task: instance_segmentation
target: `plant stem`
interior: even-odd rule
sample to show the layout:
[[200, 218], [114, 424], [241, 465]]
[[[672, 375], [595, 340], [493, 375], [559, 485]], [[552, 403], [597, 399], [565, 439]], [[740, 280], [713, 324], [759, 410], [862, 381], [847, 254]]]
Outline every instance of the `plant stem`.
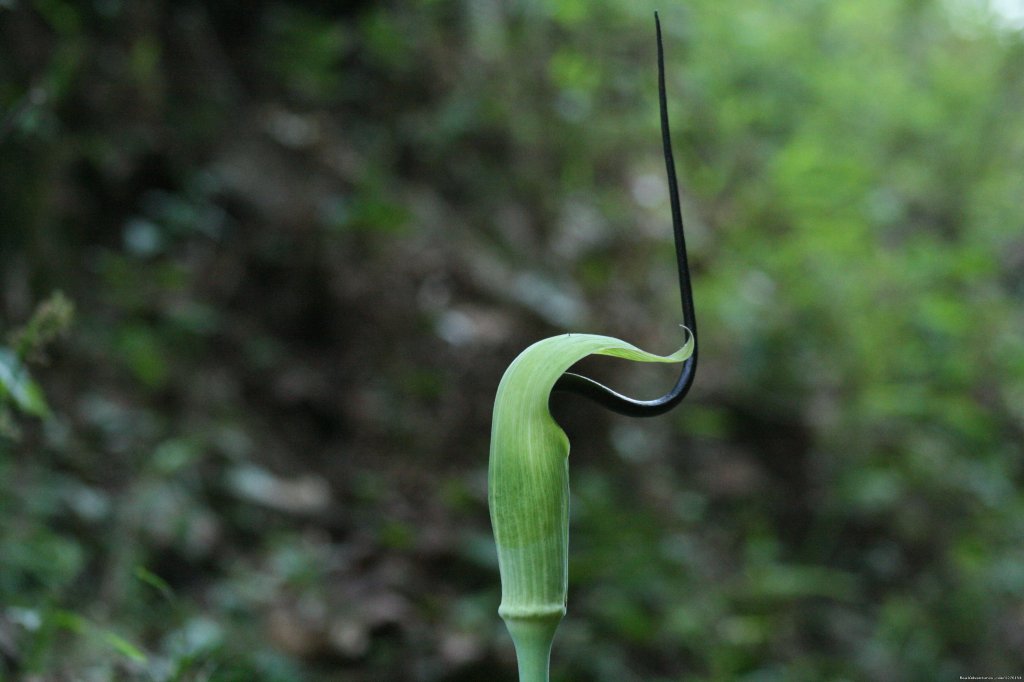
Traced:
[[558, 615], [522, 618], [518, 617], [506, 617], [505, 622], [514, 642], [517, 657], [519, 673], [519, 682], [548, 682], [550, 654], [555, 633], [562, 616]]

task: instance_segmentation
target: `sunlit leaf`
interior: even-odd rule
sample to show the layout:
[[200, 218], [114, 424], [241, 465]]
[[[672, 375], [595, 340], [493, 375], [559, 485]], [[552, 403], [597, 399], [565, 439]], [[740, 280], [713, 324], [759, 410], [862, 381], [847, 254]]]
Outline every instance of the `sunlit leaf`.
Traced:
[[5, 348], [0, 348], [0, 397], [9, 396], [18, 407], [28, 413], [42, 417], [47, 415], [49, 411], [41, 389], [31, 378], [27, 370], [15, 353]]

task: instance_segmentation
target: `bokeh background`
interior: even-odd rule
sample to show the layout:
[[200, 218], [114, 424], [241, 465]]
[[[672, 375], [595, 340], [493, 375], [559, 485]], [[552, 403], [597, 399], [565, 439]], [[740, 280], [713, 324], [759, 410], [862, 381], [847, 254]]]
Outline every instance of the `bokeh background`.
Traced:
[[[611, 334], [663, 353], [682, 339], [658, 129], [653, 9], [647, 0], [422, 0], [418, 2], [0, 0], [0, 680], [514, 680], [514, 653], [496, 613], [499, 591], [484, 490], [491, 402], [504, 367], [530, 342], [568, 330]], [[955, 680], [961, 675], [1024, 675], [1024, 7], [1009, 0], [694, 0], [662, 3], [670, 101], [701, 334], [701, 364], [691, 397], [671, 415], [641, 422], [612, 415], [569, 395], [553, 404], [574, 445], [569, 614], [555, 643], [555, 681], [748, 680]], [[602, 360], [583, 369], [634, 396], [655, 397], [672, 385], [675, 371]]]

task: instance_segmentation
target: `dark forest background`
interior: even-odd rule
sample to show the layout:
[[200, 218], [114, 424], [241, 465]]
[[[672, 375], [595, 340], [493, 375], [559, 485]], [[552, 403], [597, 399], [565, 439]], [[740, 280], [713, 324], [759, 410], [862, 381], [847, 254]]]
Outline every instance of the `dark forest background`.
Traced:
[[[656, 352], [673, 351], [682, 337], [658, 130], [653, 3], [627, 0], [434, 0], [379, 2], [0, 0], [0, 680], [410, 680], [446, 682], [515, 679], [512, 646], [496, 613], [499, 590], [484, 489], [492, 397], [505, 366], [533, 340], [567, 331], [613, 334]], [[1024, 9], [974, 0], [691, 0], [660, 3], [668, 61], [668, 86], [700, 329], [701, 364], [691, 397], [671, 415], [641, 422], [612, 415], [569, 395], [553, 405], [574, 446], [569, 613], [554, 647], [555, 681], [957, 680], [959, 675], [1024, 675]], [[584, 368], [633, 396], [655, 397], [672, 385], [675, 370], [604, 361]]]

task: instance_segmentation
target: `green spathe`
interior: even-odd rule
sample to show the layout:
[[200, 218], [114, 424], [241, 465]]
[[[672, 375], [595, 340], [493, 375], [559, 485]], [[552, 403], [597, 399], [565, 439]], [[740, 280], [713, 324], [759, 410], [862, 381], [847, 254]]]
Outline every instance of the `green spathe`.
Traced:
[[679, 351], [667, 356], [651, 354], [613, 337], [587, 334], [568, 334], [539, 341], [522, 352], [508, 367], [498, 387], [493, 413], [488, 480], [488, 497], [501, 574], [502, 599], [499, 611], [515, 641], [521, 682], [547, 681], [547, 662], [556, 627], [565, 612], [567, 587], [568, 547], [568, 438], [549, 413], [548, 400], [555, 382], [568, 368], [587, 355], [598, 354], [645, 362], [678, 363], [692, 354], [692, 337]]

